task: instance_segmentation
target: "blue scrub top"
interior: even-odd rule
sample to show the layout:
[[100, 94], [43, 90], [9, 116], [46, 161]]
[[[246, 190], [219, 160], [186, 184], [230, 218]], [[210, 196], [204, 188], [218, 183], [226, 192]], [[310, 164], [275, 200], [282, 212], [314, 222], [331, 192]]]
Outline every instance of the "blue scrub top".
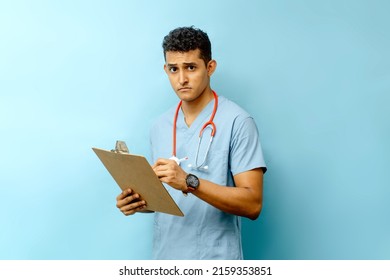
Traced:
[[[234, 187], [233, 175], [256, 168], [266, 169], [258, 132], [255, 122], [242, 108], [226, 98], [219, 96], [218, 108], [214, 120], [216, 127], [216, 132], [206, 160], [207, 170], [192, 170], [188, 165], [194, 165], [201, 127], [209, 120], [213, 110], [214, 100], [207, 105], [190, 127], [186, 125], [182, 111], [179, 111], [177, 123], [177, 158], [188, 157], [188, 160], [182, 162], [181, 167], [187, 172], [220, 185]], [[191, 194], [185, 197], [182, 192], [165, 185], [168, 191], [186, 216], [180, 217], [162, 213], [155, 213], [154, 228], [153, 259], [243, 259], [241, 239], [241, 222], [240, 217], [223, 212]], [[176, 106], [174, 106], [159, 118], [152, 127], [151, 136], [152, 159], [153, 163], [159, 158], [170, 158], [172, 154], [173, 135], [172, 137], [173, 122]], [[203, 138], [199, 153], [198, 164], [203, 160], [210, 138], [211, 129], [206, 129], [203, 134]]]

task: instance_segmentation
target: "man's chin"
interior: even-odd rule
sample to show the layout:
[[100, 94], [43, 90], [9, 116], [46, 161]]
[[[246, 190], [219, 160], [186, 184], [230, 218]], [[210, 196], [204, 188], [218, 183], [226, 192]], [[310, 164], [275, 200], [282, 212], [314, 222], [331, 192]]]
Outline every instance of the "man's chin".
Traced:
[[185, 92], [181, 91], [177, 91], [176, 93], [180, 100], [184, 101], [185, 102], [190, 102], [196, 99], [196, 96], [195, 98], [191, 91], [187, 91]]

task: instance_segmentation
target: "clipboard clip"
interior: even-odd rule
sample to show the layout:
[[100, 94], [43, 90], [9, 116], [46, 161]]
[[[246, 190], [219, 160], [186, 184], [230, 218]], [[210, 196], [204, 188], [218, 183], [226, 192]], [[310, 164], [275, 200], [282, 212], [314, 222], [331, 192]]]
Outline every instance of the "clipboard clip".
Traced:
[[112, 149], [111, 152], [126, 154], [129, 154], [129, 151], [127, 146], [125, 142], [126, 141], [121, 141], [117, 140], [116, 142], [115, 149]]

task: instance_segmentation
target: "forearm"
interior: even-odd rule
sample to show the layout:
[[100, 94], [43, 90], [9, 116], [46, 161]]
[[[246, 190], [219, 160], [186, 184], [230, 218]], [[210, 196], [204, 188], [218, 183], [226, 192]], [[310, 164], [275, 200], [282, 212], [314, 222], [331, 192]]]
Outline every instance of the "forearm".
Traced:
[[242, 178], [238, 178], [239, 184], [235, 187], [222, 186], [200, 178], [200, 184], [197, 190], [192, 193], [194, 195], [224, 212], [253, 219], [256, 219], [260, 214], [262, 207], [262, 171], [250, 171], [245, 174], [244, 181]]

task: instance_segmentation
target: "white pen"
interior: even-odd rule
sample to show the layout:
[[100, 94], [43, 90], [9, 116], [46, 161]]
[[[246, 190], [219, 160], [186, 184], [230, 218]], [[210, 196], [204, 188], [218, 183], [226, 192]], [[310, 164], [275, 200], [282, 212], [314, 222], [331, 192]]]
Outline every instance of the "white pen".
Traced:
[[180, 159], [175, 156], [171, 156], [173, 157], [169, 158], [170, 160], [174, 160], [179, 166], [181, 162], [189, 159], [187, 158], [189, 157], [185, 157]]

